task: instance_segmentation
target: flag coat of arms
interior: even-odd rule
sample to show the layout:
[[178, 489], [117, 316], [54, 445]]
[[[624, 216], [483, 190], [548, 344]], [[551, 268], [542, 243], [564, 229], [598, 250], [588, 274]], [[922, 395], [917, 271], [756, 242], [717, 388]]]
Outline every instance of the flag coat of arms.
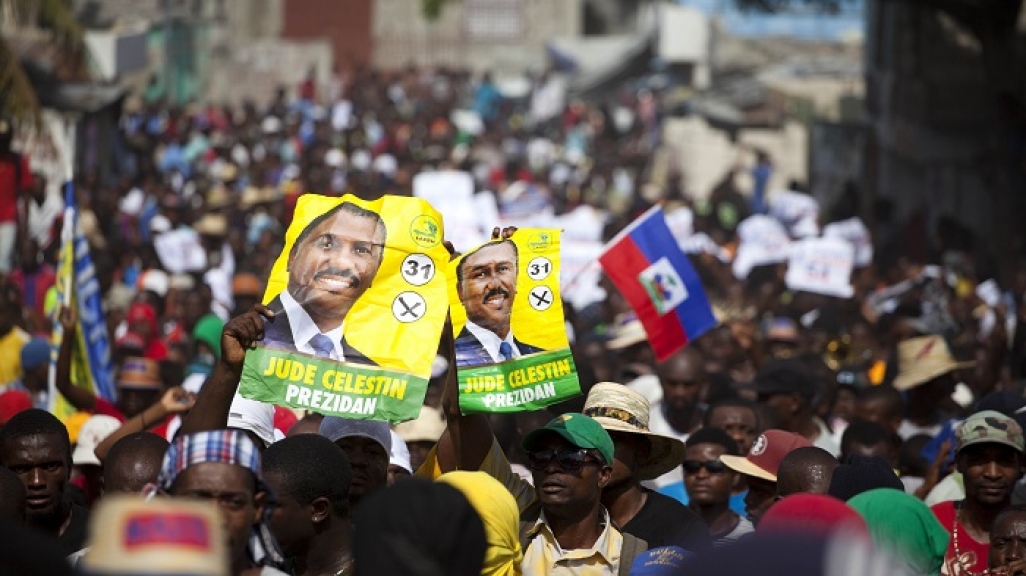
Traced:
[[696, 338], [716, 326], [717, 322], [697, 275], [669, 228], [660, 207], [656, 206], [637, 219], [609, 243], [599, 261], [606, 275], [610, 278], [630, 304], [645, 328], [649, 342], [661, 362]]

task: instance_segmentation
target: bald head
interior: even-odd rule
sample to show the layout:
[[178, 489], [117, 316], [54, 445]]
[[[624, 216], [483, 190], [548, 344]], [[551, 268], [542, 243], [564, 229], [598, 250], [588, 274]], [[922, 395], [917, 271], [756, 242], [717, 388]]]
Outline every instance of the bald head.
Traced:
[[13, 522], [19, 524], [24, 523], [26, 493], [24, 485], [19, 476], [7, 468], [0, 467], [0, 520]]
[[778, 497], [784, 497], [798, 493], [827, 494], [829, 489], [834, 470], [839, 466], [839, 461], [828, 452], [818, 447], [809, 446], [796, 449], [785, 456], [780, 465], [777, 475], [777, 491]]
[[121, 439], [111, 448], [104, 464], [104, 478], [105, 494], [117, 493], [140, 494], [148, 484], [155, 483], [159, 475], [163, 458], [169, 444], [161, 437], [148, 432], [139, 432]]
[[707, 383], [707, 376], [705, 372], [703, 359], [696, 347], [686, 347], [673, 355], [658, 366], [658, 373], [663, 391], [663, 400], [670, 410], [680, 412], [689, 412], [693, 410], [700, 396], [702, 389]]

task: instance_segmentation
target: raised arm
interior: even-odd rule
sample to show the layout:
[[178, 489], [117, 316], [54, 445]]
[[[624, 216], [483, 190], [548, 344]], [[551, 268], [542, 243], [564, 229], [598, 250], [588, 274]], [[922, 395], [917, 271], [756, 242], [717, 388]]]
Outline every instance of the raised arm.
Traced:
[[195, 404], [196, 398], [179, 386], [167, 389], [161, 399], [138, 415], [130, 419], [99, 444], [93, 451], [102, 464], [110, 450], [116, 442], [125, 437], [138, 432], [144, 431], [163, 422], [167, 416], [189, 411]]
[[63, 306], [58, 317], [63, 329], [63, 335], [59, 350], [55, 379], [55, 385], [58, 392], [74, 407], [80, 411], [91, 411], [95, 409], [96, 397], [92, 392], [81, 387], [74, 385], [71, 379], [71, 358], [74, 342], [77, 336], [77, 314], [73, 308]]

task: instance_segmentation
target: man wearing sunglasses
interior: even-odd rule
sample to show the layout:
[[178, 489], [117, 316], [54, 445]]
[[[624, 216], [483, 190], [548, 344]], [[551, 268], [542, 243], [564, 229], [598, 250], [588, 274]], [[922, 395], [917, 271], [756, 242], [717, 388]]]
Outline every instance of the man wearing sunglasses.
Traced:
[[739, 450], [736, 442], [723, 431], [717, 428], [702, 428], [690, 436], [686, 444], [686, 451], [682, 466], [684, 475], [684, 484], [689, 500], [689, 508], [699, 515], [708, 526], [712, 535], [714, 548], [726, 545], [754, 529], [751, 522], [730, 508], [732, 490], [740, 479], [740, 474], [727, 467], [719, 458], [724, 455], [739, 456]]
[[521, 541], [524, 551], [522, 566], [524, 575], [564, 573], [626, 574], [635, 556], [647, 549], [647, 543], [617, 529], [601, 502], [602, 490], [611, 479], [614, 450], [612, 439], [599, 423], [584, 414], [569, 413], [555, 418], [545, 426], [526, 435], [522, 443], [532, 473], [538, 504], [527, 509], [520, 518], [538, 518], [521, 522]]

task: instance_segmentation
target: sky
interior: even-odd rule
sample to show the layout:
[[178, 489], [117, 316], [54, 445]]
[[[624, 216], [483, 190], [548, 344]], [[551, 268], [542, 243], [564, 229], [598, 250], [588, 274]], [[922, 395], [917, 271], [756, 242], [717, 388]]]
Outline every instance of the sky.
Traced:
[[765, 36], [770, 35], [789, 36], [813, 40], [836, 40], [854, 33], [861, 34], [863, 29], [863, 13], [864, 3], [860, 0], [853, 2], [853, 6], [838, 15], [824, 15], [796, 13], [772, 15], [744, 13], [735, 10], [733, 0], [678, 0], [680, 4], [691, 6], [700, 9], [706, 14], [719, 16], [729, 32], [742, 36]]

